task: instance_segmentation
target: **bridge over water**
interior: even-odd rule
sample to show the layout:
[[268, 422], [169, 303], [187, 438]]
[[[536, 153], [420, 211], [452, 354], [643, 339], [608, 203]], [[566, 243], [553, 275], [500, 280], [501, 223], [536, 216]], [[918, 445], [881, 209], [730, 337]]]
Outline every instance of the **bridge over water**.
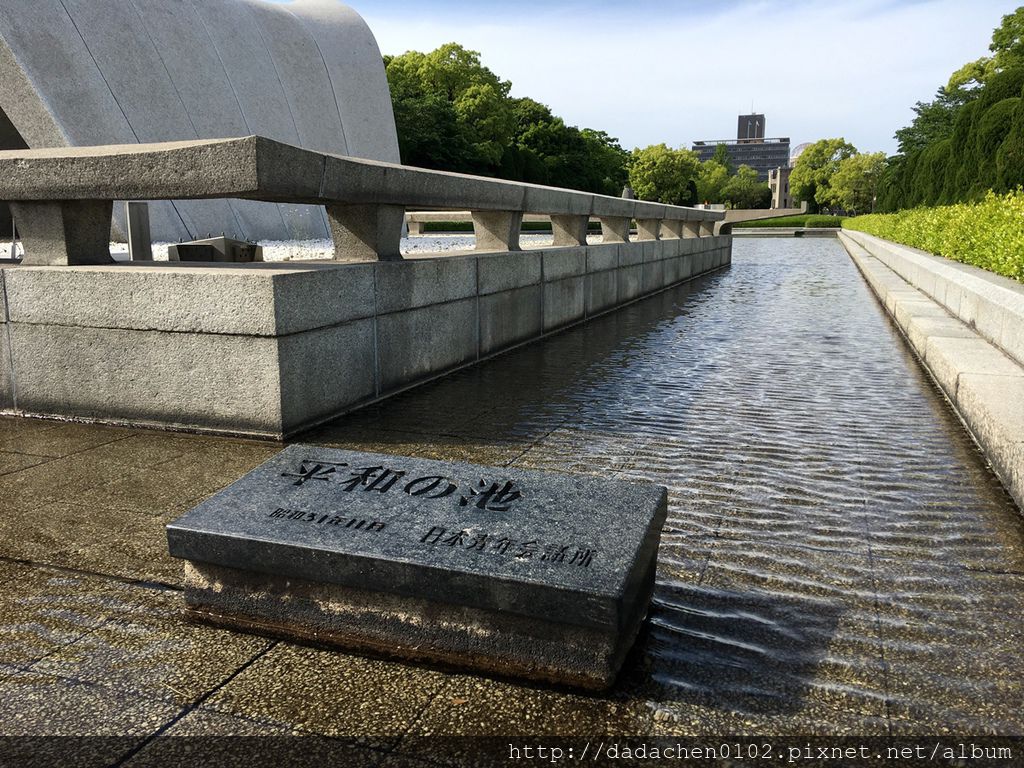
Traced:
[[[749, 239], [736, 242], [732, 266], [338, 420], [301, 438], [325, 445], [654, 481], [671, 489], [651, 620], [617, 687], [605, 696], [589, 696], [324, 651], [178, 622], [179, 567], [166, 556], [163, 524], [278, 450], [275, 446], [236, 439], [12, 419], [0, 421], [0, 495], [4, 500], [0, 560], [3, 581], [19, 588], [0, 593], [0, 722], [119, 737], [91, 744], [101, 752], [157, 763], [177, 747], [174, 735], [289, 731], [340, 738], [362, 763], [404, 753], [459, 762], [459, 743], [427, 734], [693, 735], [1019, 733], [1024, 729], [1024, 687], [1015, 671], [1024, 648], [1024, 522], [963, 427], [909, 351], [840, 245], [834, 240]], [[337, 742], [312, 742], [308, 749], [337, 749]]]

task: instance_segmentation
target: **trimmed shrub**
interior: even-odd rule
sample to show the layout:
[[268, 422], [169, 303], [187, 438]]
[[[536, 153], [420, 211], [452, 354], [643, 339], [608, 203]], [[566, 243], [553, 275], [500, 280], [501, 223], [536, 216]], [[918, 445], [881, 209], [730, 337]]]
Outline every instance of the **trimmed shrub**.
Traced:
[[1011, 130], [1014, 116], [1021, 102], [1020, 97], [1011, 97], [998, 102], [985, 111], [978, 123], [974, 135], [974, 156], [977, 160], [976, 175], [972, 192], [997, 188], [998, 183], [997, 164], [997, 155], [1001, 145]]
[[910, 209], [891, 214], [874, 214], [847, 219], [842, 223], [845, 229], [861, 231], [978, 267], [1024, 282], [1024, 189], [1019, 188], [1014, 192], [998, 195], [990, 191], [981, 202], [929, 208]]
[[804, 225], [805, 228], [837, 228], [842, 226], [843, 218], [837, 216], [819, 215], [811, 215], [806, 218]]

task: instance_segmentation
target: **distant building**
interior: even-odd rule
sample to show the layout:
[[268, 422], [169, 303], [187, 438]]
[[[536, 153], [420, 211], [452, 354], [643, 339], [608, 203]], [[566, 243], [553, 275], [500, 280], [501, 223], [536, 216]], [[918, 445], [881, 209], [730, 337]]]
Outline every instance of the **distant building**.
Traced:
[[772, 194], [771, 209], [783, 209], [795, 207], [790, 191], [789, 181], [792, 168], [787, 166], [773, 168], [769, 173], [768, 183]]
[[763, 181], [767, 181], [771, 170], [789, 165], [790, 151], [790, 138], [765, 138], [765, 115], [756, 114], [740, 115], [738, 119], [737, 138], [732, 140], [695, 141], [692, 148], [702, 162], [709, 160], [713, 157], [718, 145], [724, 145], [733, 166], [748, 165], [758, 172], [759, 178]]

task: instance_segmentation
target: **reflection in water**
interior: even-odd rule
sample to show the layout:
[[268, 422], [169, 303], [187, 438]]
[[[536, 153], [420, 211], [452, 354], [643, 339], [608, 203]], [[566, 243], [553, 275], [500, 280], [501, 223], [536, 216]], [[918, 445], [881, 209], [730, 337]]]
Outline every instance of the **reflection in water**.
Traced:
[[908, 351], [837, 242], [830, 240], [737, 240], [732, 267], [332, 423], [303, 440], [434, 457], [653, 481], [670, 488], [670, 508], [659, 557], [659, 581], [647, 630], [614, 696], [647, 699], [666, 732], [705, 728], [709, 733], [778, 728], [781, 714], [791, 730], [812, 721], [819, 728], [925, 732], [950, 721], [964, 730], [1024, 731], [1024, 686], [1014, 673], [1024, 650], [1024, 524], [971, 441]]

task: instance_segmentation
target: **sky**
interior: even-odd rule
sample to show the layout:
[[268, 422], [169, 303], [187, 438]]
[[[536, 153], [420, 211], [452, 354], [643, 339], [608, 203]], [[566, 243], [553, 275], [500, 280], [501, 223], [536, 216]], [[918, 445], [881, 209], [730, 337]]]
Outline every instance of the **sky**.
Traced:
[[483, 64], [512, 84], [512, 96], [528, 96], [546, 104], [569, 124], [607, 131], [628, 149], [659, 143], [689, 147], [692, 141], [735, 138], [737, 115], [753, 111], [765, 114], [768, 137], [789, 137], [794, 145], [840, 135], [863, 151], [895, 152], [894, 131], [911, 122], [913, 103], [928, 99], [963, 64], [987, 54], [993, 30], [1018, 4], [993, 0], [854, 0], [850, 2], [731, 0], [698, 2], [521, 0], [516, 4], [486, 0], [440, 0], [428, 3], [405, 0], [346, 0], [369, 23], [383, 54], [397, 54], [410, 50], [428, 51], [450, 41], [480, 52]]

